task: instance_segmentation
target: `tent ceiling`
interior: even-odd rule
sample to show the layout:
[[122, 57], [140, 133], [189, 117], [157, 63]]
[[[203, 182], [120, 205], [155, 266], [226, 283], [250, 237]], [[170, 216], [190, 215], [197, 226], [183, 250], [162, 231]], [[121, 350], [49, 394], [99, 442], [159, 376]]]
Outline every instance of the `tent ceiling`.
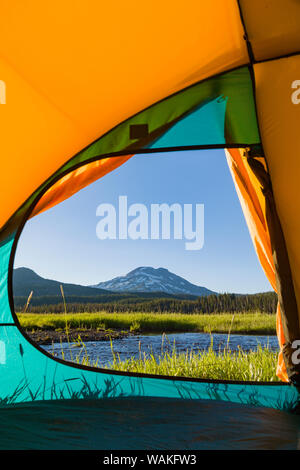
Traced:
[[0, 197], [8, 202], [5, 209], [1, 211], [1, 226], [35, 189], [66, 161], [76, 153], [120, 122], [155, 102], [200, 80], [248, 62], [247, 49], [243, 37], [244, 33], [236, 0], [205, 2], [190, 0], [184, 9], [182, 2], [152, 0], [142, 12], [142, 3], [137, 0], [118, 2], [117, 9], [115, 2], [77, 1], [72, 0], [45, 2], [31, 0], [27, 2], [1, 2], [0, 57], [0, 77], [7, 85], [7, 104], [1, 107], [0, 115], [2, 170], [0, 174]]

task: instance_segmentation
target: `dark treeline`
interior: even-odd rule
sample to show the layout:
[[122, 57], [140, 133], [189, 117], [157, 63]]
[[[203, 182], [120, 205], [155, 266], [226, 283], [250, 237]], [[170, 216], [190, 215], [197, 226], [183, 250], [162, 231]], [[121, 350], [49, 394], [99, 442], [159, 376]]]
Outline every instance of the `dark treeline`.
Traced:
[[[267, 292], [265, 293], [244, 295], [236, 294], [226, 294], [212, 295], [200, 297], [194, 300], [165, 298], [156, 298], [152, 299], [146, 298], [134, 299], [124, 299], [113, 302], [103, 302], [99, 303], [89, 302], [67, 302], [67, 308], [68, 313], [85, 312], [93, 313], [94, 312], [105, 311], [110, 313], [117, 312], [153, 312], [160, 313], [169, 312], [189, 314], [204, 313], [245, 312], [250, 312], [275, 313], [277, 305], [277, 295], [273, 292]], [[27, 310], [32, 313], [60, 313], [64, 312], [64, 304], [61, 303], [46, 305], [31, 305]], [[23, 308], [19, 306], [16, 311], [22, 312]]]

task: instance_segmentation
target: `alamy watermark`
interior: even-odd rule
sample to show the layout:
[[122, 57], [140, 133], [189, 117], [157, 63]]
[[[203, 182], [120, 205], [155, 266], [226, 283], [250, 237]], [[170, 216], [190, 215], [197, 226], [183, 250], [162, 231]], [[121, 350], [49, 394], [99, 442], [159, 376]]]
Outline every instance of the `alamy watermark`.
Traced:
[[166, 203], [156, 204], [150, 204], [149, 209], [145, 204], [135, 203], [128, 206], [127, 196], [119, 196], [117, 207], [109, 203], [103, 203], [98, 206], [96, 210], [96, 216], [101, 218], [96, 227], [96, 235], [101, 240], [109, 239], [113, 240], [117, 239], [122, 240], [130, 239], [133, 240], [156, 240], [160, 239], [169, 241], [172, 237], [175, 240], [185, 240], [185, 250], [199, 250], [203, 248], [204, 244], [204, 204], [184, 204], [174, 203], [170, 205]]
[[0, 80], [0, 104], [6, 104], [6, 83], [2, 80]]
[[292, 93], [291, 97], [291, 100], [293, 104], [298, 105], [296, 104], [300, 104], [300, 80], [294, 80], [291, 85], [291, 88], [296, 90]]
[[292, 354], [291, 357], [291, 362], [295, 365], [300, 364], [300, 340], [294, 340], [292, 343], [291, 347], [295, 350]]

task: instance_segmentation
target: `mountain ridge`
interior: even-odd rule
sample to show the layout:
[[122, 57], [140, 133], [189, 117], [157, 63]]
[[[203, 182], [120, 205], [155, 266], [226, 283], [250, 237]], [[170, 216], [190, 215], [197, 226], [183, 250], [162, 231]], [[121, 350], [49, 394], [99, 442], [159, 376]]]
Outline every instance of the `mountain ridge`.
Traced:
[[62, 285], [65, 296], [94, 297], [111, 294], [113, 296], [117, 294], [145, 294], [147, 297], [163, 295], [172, 296], [195, 297], [206, 295], [218, 294], [202, 286], [197, 286], [169, 271], [165, 268], [139, 267], [131, 271], [125, 276], [119, 276], [108, 281], [101, 282], [92, 286], [85, 286], [78, 284], [68, 283], [42, 277], [33, 270], [26, 267], [14, 268], [13, 275], [13, 289], [14, 297], [28, 297], [31, 291], [35, 292], [33, 297], [55, 296], [61, 296], [60, 285]]
[[[129, 311], [133, 312], [148, 311], [175, 311], [185, 313], [199, 312], [244, 311], [252, 311], [254, 308], [259, 311], [267, 311], [272, 313], [276, 311], [277, 297], [273, 292], [250, 294], [219, 293], [215, 295], [208, 294], [208, 304], [205, 296], [185, 294], [170, 294], [163, 291], [159, 292], [120, 292], [75, 284], [70, 284], [43, 278], [29, 268], [16, 268], [13, 272], [13, 297], [15, 308], [19, 311], [23, 311], [29, 295], [33, 290], [33, 295], [30, 301], [31, 308], [42, 308], [41, 313], [47, 313], [50, 305], [52, 312], [56, 313], [64, 310], [63, 300], [60, 285], [63, 287], [68, 309], [75, 312], [82, 312], [87, 308], [90, 313], [95, 311], [94, 303], [99, 308], [110, 312]], [[171, 274], [164, 268], [158, 268], [154, 273], [164, 276]], [[141, 269], [137, 268], [127, 273], [132, 275], [139, 274]], [[173, 275], [175, 280], [185, 281], [178, 276]], [[148, 267], [143, 267], [144, 275]], [[197, 290], [202, 286], [196, 286]]]
[[[64, 294], [69, 295], [78, 295], [87, 296], [93, 296], [95, 295], [93, 287], [84, 286], [77, 284], [61, 282], [56, 280], [48, 279], [44, 278], [31, 269], [26, 267], [22, 267], [18, 268], [15, 268], [13, 272], [13, 290], [14, 296], [28, 296], [32, 290], [37, 296], [54, 295], [61, 295], [60, 285], [63, 285]], [[107, 294], [107, 290], [100, 289], [99, 293]]]
[[118, 276], [110, 280], [99, 283], [89, 287], [106, 289], [112, 292], [158, 292], [172, 294], [185, 294], [197, 296], [204, 296], [218, 293], [203, 286], [196, 285], [162, 267], [156, 268], [144, 266], [133, 269], [124, 276]]

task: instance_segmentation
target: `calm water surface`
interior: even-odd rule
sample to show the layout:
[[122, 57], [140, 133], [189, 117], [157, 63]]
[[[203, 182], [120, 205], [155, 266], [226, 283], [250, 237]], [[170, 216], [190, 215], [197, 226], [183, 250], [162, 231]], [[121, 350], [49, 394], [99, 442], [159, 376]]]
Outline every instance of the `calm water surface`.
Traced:
[[[139, 358], [140, 351], [148, 355], [152, 352], [156, 357], [160, 355], [163, 347], [163, 351], [171, 351], [175, 344], [177, 352], [184, 352], [193, 349], [194, 351], [203, 350], [207, 350], [213, 341], [213, 349], [218, 350], [227, 346], [227, 341], [229, 347], [232, 351], [237, 350], [240, 346], [244, 351], [256, 350], [259, 344], [263, 347], [266, 346], [273, 350], [278, 350], [278, 341], [276, 336], [260, 336], [240, 335], [232, 334], [228, 340], [228, 334], [212, 334], [214, 335], [199, 333], [179, 333], [177, 334], [168, 334], [165, 338], [161, 335], [143, 335], [133, 336], [113, 341], [113, 348], [115, 353], [119, 354], [121, 360], [125, 360], [131, 357]], [[107, 365], [113, 361], [111, 346], [109, 341], [104, 341], [94, 342], [85, 342], [86, 349], [91, 361], [99, 359], [101, 363]], [[63, 346], [65, 358], [70, 359], [70, 346], [66, 343], [58, 343], [53, 346], [44, 346], [45, 349], [54, 353], [57, 357], [62, 357], [62, 346]], [[71, 348], [74, 357], [80, 351], [75, 348]]]

